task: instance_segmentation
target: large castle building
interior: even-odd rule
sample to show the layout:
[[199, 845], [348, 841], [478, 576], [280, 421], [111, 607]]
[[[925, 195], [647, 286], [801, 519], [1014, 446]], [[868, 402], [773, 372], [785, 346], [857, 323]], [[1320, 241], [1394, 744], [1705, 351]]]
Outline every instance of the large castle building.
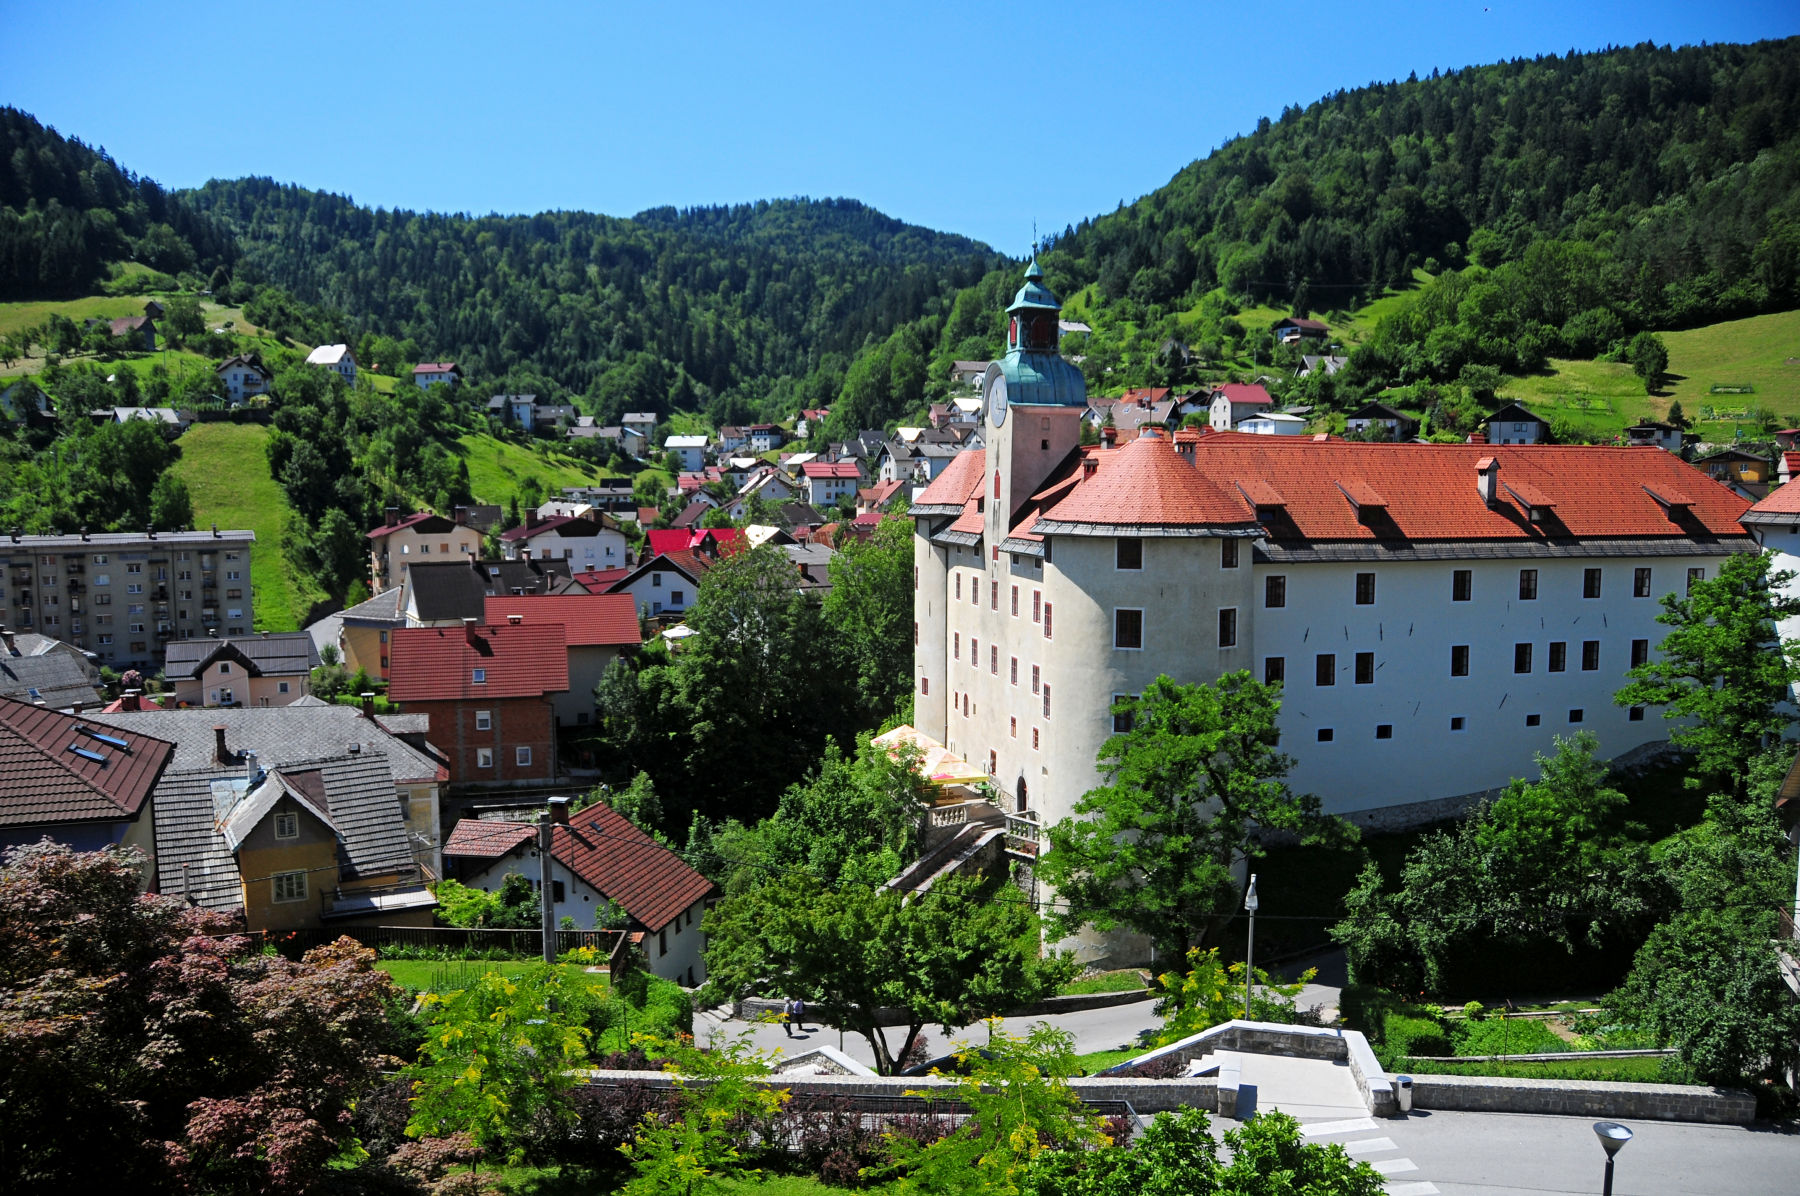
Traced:
[[916, 726], [989, 772], [1007, 807], [1055, 823], [1099, 780], [1095, 757], [1115, 729], [1114, 702], [1165, 673], [1180, 683], [1208, 682], [1237, 669], [1282, 685], [1281, 748], [1295, 760], [1289, 784], [1365, 824], [1398, 824], [1456, 810], [1517, 776], [1535, 777], [1534, 753], [1551, 751], [1554, 736], [1589, 730], [1609, 757], [1668, 738], [1661, 712], [1616, 707], [1612, 694], [1662, 640], [1659, 597], [1713, 574], [1728, 555], [1757, 549], [1738, 521], [1747, 503], [1661, 448], [1353, 443], [1331, 438], [1150, 431], [1115, 449], [1080, 445], [1084, 380], [1058, 352], [1058, 303], [1034, 262], [1009, 311], [1006, 353], [983, 376], [985, 448], [962, 452], [914, 503]]

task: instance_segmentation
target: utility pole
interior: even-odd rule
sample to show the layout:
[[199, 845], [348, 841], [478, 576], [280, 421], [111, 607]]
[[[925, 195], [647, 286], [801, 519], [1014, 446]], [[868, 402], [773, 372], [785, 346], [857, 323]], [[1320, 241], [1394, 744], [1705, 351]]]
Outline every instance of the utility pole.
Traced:
[[1256, 874], [1251, 874], [1249, 880], [1244, 903], [1248, 916], [1248, 929], [1246, 961], [1244, 1020], [1250, 1020], [1253, 975], [1254, 931], [1254, 920], [1259, 904], [1256, 888]]
[[568, 825], [568, 798], [550, 798], [547, 811], [540, 814], [537, 832], [538, 851], [540, 866], [540, 905], [542, 917], [542, 956], [545, 964], [554, 964], [557, 958], [556, 917], [555, 913], [552, 851], [555, 825]]

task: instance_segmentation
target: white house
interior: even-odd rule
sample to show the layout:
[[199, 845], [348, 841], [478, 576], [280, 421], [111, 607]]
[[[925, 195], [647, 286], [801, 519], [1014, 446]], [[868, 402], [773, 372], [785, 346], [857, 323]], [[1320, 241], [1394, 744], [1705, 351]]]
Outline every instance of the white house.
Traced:
[[1633, 446], [1654, 446], [1672, 453], [1679, 453], [1683, 445], [1683, 435], [1681, 429], [1668, 424], [1654, 421], [1647, 421], [1625, 429], [1628, 443]]
[[658, 418], [655, 413], [635, 412], [624, 414], [620, 420], [620, 425], [626, 434], [642, 437], [636, 448], [640, 452], [652, 443]]
[[681, 472], [697, 473], [704, 469], [708, 438], [703, 435], [668, 436], [664, 446], [668, 452], [679, 457]]
[[432, 363], [420, 363], [413, 368], [412, 377], [415, 385], [423, 389], [435, 384], [455, 386], [463, 380], [460, 368], [455, 362], [434, 362]]
[[266, 393], [273, 376], [256, 358], [245, 355], [236, 355], [228, 358], [217, 367], [215, 373], [226, 392], [227, 398], [234, 404], [243, 402], [250, 397]]
[[771, 503], [779, 503], [793, 499], [798, 492], [796, 484], [780, 471], [772, 467], [765, 467], [760, 471], [751, 474], [739, 488], [727, 510], [733, 519], [741, 518], [748, 500], [753, 495]]
[[631, 594], [641, 614], [651, 617], [684, 613], [696, 598], [700, 579], [712, 562], [704, 553], [689, 549], [658, 554], [641, 563], [627, 575], [608, 587], [607, 593]]
[[1517, 402], [1509, 402], [1487, 417], [1487, 443], [1503, 445], [1548, 443], [1550, 439], [1550, 424]]
[[1308, 423], [1303, 417], [1282, 413], [1265, 413], [1248, 417], [1238, 423], [1236, 430], [1240, 432], [1261, 435], [1295, 436], [1304, 434]]
[[542, 518], [534, 511], [527, 516], [525, 524], [501, 533], [506, 559], [563, 560], [571, 561], [571, 572], [621, 567], [627, 563], [627, 541], [615, 521], [605, 514], [595, 513], [580, 516], [564, 515]]
[[357, 364], [349, 347], [343, 344], [317, 346], [311, 351], [306, 359], [306, 364], [317, 366], [331, 370], [343, 378], [347, 385], [354, 385], [357, 371]]
[[802, 467], [806, 489], [806, 499], [812, 505], [822, 507], [835, 505], [842, 498], [853, 497], [862, 485], [862, 475], [855, 461], [822, 462], [813, 460]]
[[[711, 882], [639, 828], [601, 802], [573, 814], [552, 828], [550, 905], [559, 924], [566, 916], [580, 929], [622, 929], [638, 936], [651, 973], [691, 988], [706, 980], [701, 923], [708, 898], [715, 892]], [[457, 823], [443, 849], [444, 858], [467, 886], [497, 892], [509, 874], [517, 873], [540, 885], [541, 865], [537, 855], [537, 828], [530, 823], [465, 817]]]
[[757, 454], [769, 452], [780, 447], [785, 438], [781, 429], [775, 424], [753, 424], [744, 429], [750, 449]]
[[1219, 431], [1232, 431], [1242, 419], [1267, 412], [1273, 405], [1273, 399], [1261, 384], [1224, 384], [1213, 390], [1209, 408], [1209, 425]]
[[722, 456], [730, 454], [743, 447], [747, 444], [747, 438], [742, 427], [732, 425], [728, 425], [720, 427], [718, 439], [719, 451]]

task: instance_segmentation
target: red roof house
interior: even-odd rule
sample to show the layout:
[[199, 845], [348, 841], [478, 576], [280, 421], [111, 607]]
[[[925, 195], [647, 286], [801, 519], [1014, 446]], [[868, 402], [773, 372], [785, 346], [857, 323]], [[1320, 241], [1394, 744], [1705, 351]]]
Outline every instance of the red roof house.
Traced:
[[35, 842], [46, 836], [82, 851], [113, 845], [133, 845], [154, 856], [153, 820], [147, 800], [174, 752], [173, 743], [0, 696], [0, 849]]
[[566, 691], [553, 700], [559, 725], [587, 725], [593, 720], [595, 687], [610, 664], [626, 652], [634, 651], [643, 642], [635, 602], [629, 594], [571, 594], [536, 596], [498, 596], [485, 598], [486, 621], [496, 625], [516, 619], [525, 626], [547, 623], [559, 624], [565, 632], [569, 682]]
[[[655, 973], [691, 986], [705, 980], [700, 923], [706, 899], [715, 892], [713, 885], [672, 851], [601, 802], [578, 812], [552, 830], [552, 902], [556, 917], [571, 917], [582, 929], [623, 922], [623, 929], [639, 933], [651, 969]], [[466, 818], [457, 823], [443, 850], [466, 884], [492, 892], [511, 871], [536, 876], [537, 860], [530, 858], [537, 830], [528, 823]]]
[[390, 633], [390, 697], [408, 712], [428, 715], [427, 739], [448, 756], [451, 784], [457, 787], [555, 780], [556, 773], [555, 696], [569, 689], [569, 661], [565, 629], [560, 622], [529, 623], [509, 617], [505, 624], [482, 626], [470, 618], [460, 627], [399, 628]]

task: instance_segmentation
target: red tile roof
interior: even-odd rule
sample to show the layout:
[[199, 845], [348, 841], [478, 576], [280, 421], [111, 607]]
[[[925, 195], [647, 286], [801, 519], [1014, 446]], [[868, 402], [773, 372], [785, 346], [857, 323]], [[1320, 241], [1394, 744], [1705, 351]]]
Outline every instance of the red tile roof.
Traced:
[[1264, 387], [1259, 384], [1241, 384], [1229, 383], [1216, 387], [1214, 394], [1224, 394], [1234, 405], [1272, 405], [1273, 400]]
[[570, 647], [638, 645], [642, 642], [635, 604], [630, 595], [590, 593], [534, 596], [495, 596], [485, 598], [485, 617], [493, 625], [505, 623], [512, 614], [522, 617], [525, 625], [556, 623], [564, 628], [567, 643]]
[[[695, 903], [714, 891], [711, 883], [676, 855], [602, 802], [572, 815], [568, 825], [553, 828], [552, 857], [626, 911], [631, 918], [653, 932], [663, 929]], [[457, 823], [443, 850], [448, 858], [497, 859], [529, 843], [537, 832], [531, 824], [465, 818]]]
[[646, 534], [649, 552], [653, 555], [664, 555], [674, 552], [696, 548], [709, 538], [721, 549], [743, 541], [742, 529], [732, 528], [670, 528], [649, 530]]
[[[400, 628], [391, 632], [389, 697], [398, 702], [484, 698], [532, 697], [568, 690], [567, 643], [561, 624], [540, 623], [515, 626]], [[484, 669], [484, 681], [475, 683], [472, 672]]]
[[377, 539], [409, 528], [413, 528], [432, 520], [439, 520], [448, 526], [454, 526], [453, 522], [428, 510], [411, 514], [390, 525], [383, 525], [367, 533], [368, 539]]
[[465, 817], [458, 821], [443, 847], [444, 856], [451, 857], [490, 859], [499, 858], [532, 840], [535, 836], [535, 827], [526, 823]]
[[838, 478], [857, 479], [861, 477], [860, 469], [854, 461], [845, 460], [828, 462], [814, 461], [804, 463], [802, 467], [804, 475], [809, 478]]
[[[543, 519], [530, 526], [522, 525], [503, 532], [500, 538], [507, 542], [517, 542], [527, 540], [562, 528], [569, 524], [579, 522], [583, 517], [568, 515], [560, 515]], [[584, 527], [576, 530], [586, 530]]]
[[433, 362], [431, 363], [421, 363], [413, 367], [412, 374], [461, 372], [457, 364], [453, 362]]
[[880, 482], [873, 486], [859, 489], [857, 493], [858, 500], [877, 507], [888, 502], [906, 483], [904, 479], [894, 479]]
[[[108, 725], [94, 726], [77, 717], [0, 696], [0, 828], [120, 820], [136, 816], [174, 753], [173, 743]], [[82, 727], [125, 742], [124, 747], [97, 739]]]
[[630, 573], [631, 569], [624, 567], [576, 572], [571, 579], [591, 593], [599, 593]]
[[1751, 508], [1748, 515], [1754, 522], [1754, 516], [1767, 515], [1800, 515], [1800, 482], [1791, 481], [1778, 487]]
[[[1160, 438], [1136, 440], [1117, 449], [1096, 451], [1097, 471], [1076, 481], [1067, 497], [1047, 505], [1041, 517], [1052, 523], [1199, 525], [1248, 521], [1251, 502], [1265, 503], [1271, 492], [1280, 496], [1288, 523], [1277, 535], [1314, 540], [1430, 540], [1743, 536], [1738, 520], [1748, 510], [1748, 502], [1673, 455], [1654, 448], [1385, 444], [1215, 433], [1194, 443], [1192, 468]], [[1490, 458], [1500, 463], [1501, 502], [1490, 508], [1478, 493], [1477, 463]], [[1385, 504], [1377, 520], [1350, 499], [1353, 495]], [[1514, 496], [1545, 509], [1548, 517], [1534, 524]]]
[[960, 506], [980, 492], [985, 473], [985, 449], [971, 449], [954, 456], [939, 476], [931, 481], [924, 491], [915, 498], [915, 505], [925, 506], [940, 505], [953, 505]]

